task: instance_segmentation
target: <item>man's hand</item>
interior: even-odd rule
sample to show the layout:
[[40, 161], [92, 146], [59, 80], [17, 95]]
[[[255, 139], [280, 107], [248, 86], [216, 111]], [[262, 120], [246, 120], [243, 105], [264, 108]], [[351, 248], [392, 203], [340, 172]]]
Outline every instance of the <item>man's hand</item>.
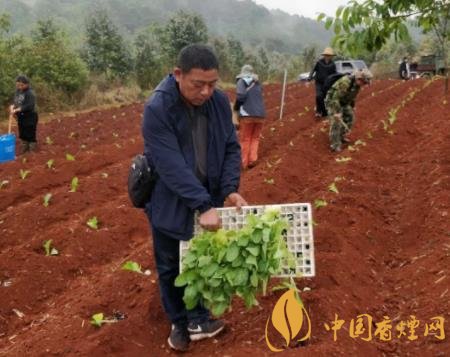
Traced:
[[210, 209], [199, 216], [199, 222], [200, 226], [206, 230], [211, 231], [217, 231], [221, 226], [221, 221], [216, 209], [212, 208]]
[[230, 193], [232, 194], [228, 195], [227, 200], [229, 200], [229, 202], [239, 210], [244, 206], [247, 206], [248, 204], [246, 201], [240, 194], [236, 193]]

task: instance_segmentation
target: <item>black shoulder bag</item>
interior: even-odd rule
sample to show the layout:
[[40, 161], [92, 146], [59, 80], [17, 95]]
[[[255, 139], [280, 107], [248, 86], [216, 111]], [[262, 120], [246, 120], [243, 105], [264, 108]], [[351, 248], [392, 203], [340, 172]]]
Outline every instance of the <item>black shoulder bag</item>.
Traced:
[[141, 154], [134, 156], [131, 164], [128, 177], [128, 191], [129, 197], [134, 207], [139, 208], [144, 208], [147, 202], [149, 202], [155, 185], [158, 178], [156, 171], [149, 166], [146, 157]]

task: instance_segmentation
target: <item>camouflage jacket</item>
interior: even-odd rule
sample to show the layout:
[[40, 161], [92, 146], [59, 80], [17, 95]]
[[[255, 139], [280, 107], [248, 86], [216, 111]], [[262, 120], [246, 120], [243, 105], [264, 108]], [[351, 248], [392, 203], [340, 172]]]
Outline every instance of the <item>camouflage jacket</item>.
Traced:
[[354, 107], [356, 98], [361, 87], [356, 84], [353, 76], [348, 76], [346, 75], [341, 78], [333, 84], [333, 85], [329, 90], [326, 97], [326, 105], [329, 112], [334, 113], [340, 113], [343, 107], [349, 105]]

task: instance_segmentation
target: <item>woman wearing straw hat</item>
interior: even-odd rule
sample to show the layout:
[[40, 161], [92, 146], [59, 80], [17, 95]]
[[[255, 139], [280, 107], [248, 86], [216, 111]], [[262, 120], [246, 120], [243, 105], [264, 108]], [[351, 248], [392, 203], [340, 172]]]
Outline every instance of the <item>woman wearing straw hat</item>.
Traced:
[[314, 67], [309, 76], [309, 80], [315, 79], [316, 95], [316, 118], [326, 117], [327, 113], [324, 102], [324, 97], [323, 88], [325, 81], [329, 75], [336, 73], [336, 66], [333, 60], [334, 53], [332, 48], [326, 47], [322, 54], [322, 58], [317, 61]]

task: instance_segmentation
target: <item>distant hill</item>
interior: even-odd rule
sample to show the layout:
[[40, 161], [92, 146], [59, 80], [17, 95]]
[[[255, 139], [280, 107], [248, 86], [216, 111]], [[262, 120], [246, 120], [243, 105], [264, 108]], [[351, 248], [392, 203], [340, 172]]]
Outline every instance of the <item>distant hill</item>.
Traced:
[[296, 15], [292, 16], [282, 11], [276, 10], [271, 11], [248, 0], [126, 0], [11, 0], [0, 0], [0, 13], [6, 12], [12, 15], [12, 32], [29, 32], [37, 20], [52, 17], [69, 34], [77, 41], [81, 41], [85, 20], [95, 9], [105, 9], [110, 17], [121, 30], [125, 36], [131, 36], [154, 22], [163, 23], [176, 11], [182, 9], [202, 14], [211, 35], [224, 37], [231, 34], [245, 44], [252, 45], [264, 45], [267, 49], [290, 53], [297, 53], [310, 44], [322, 47], [327, 46], [332, 36], [331, 31], [326, 31], [322, 25], [314, 20]]

